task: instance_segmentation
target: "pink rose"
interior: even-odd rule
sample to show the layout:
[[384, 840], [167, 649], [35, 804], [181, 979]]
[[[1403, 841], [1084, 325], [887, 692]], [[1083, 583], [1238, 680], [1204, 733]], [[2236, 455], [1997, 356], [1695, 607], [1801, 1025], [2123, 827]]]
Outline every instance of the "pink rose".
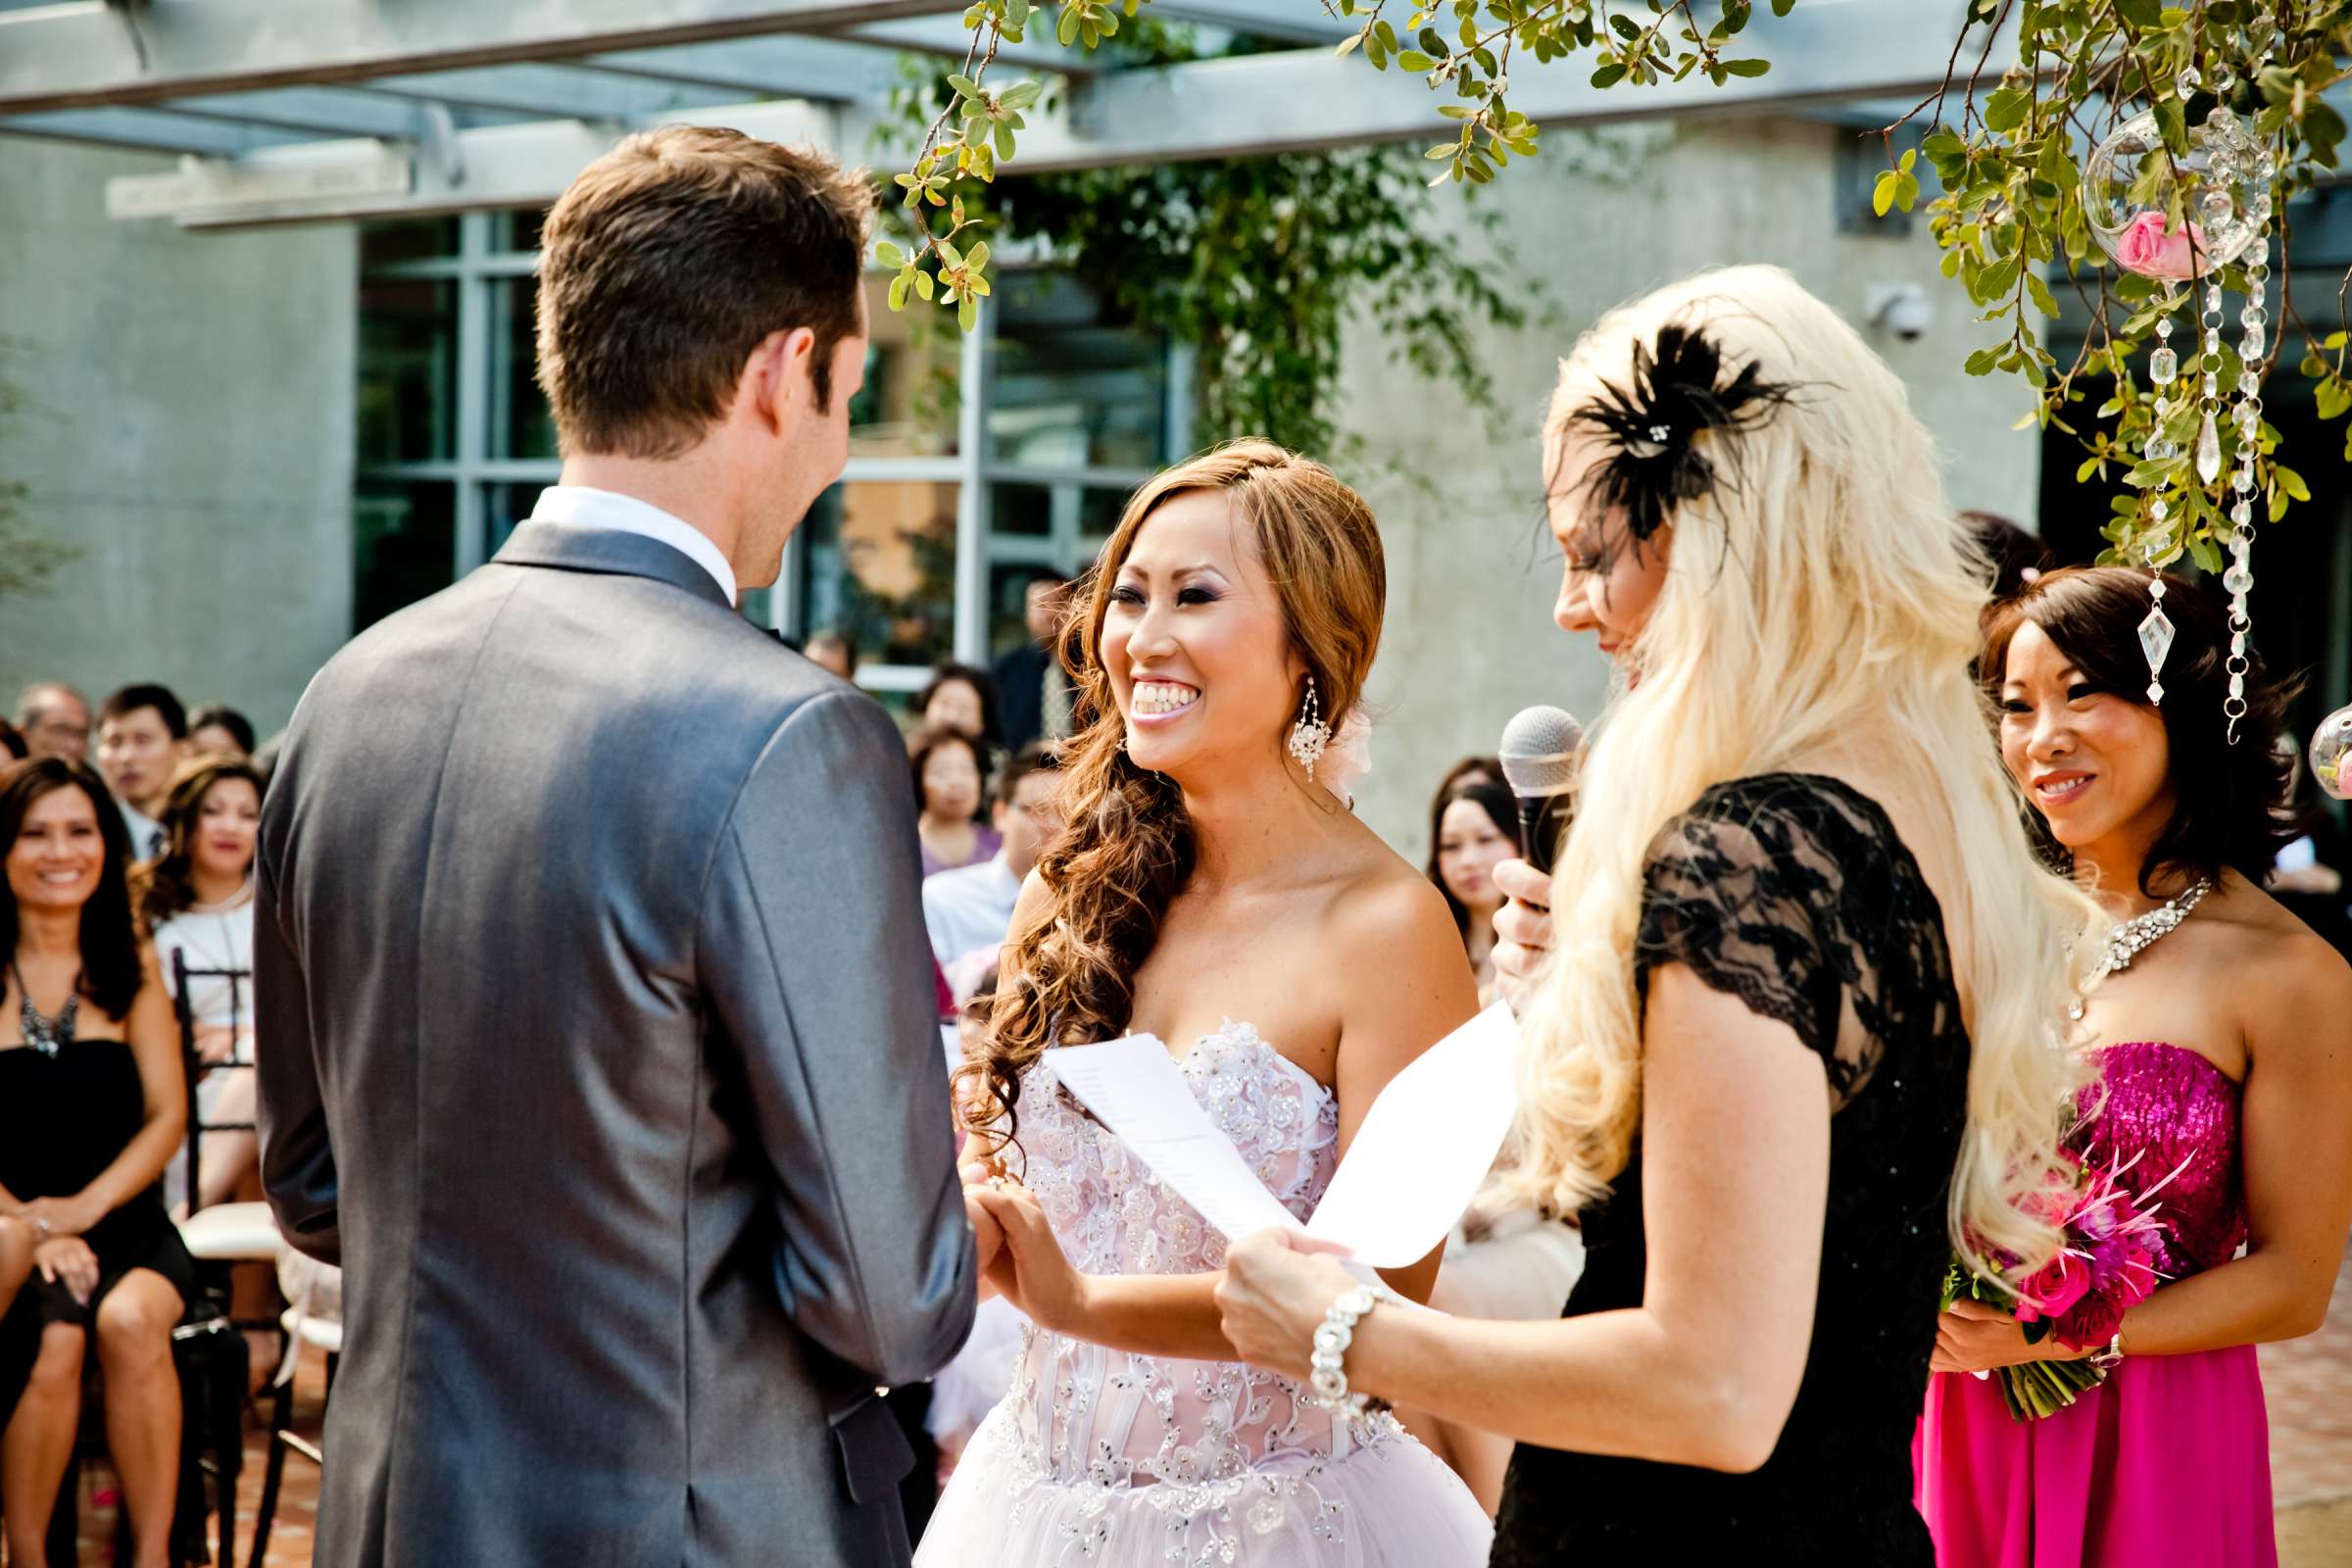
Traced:
[[2153, 209], [2140, 212], [2117, 238], [2116, 259], [2128, 270], [2153, 278], [2183, 280], [2196, 276], [2209, 255], [2204, 231], [2192, 219], [2183, 232], [2168, 230], [2165, 213]]
[[2077, 1306], [2091, 1287], [2091, 1274], [2085, 1260], [2070, 1251], [2062, 1251], [2045, 1266], [2019, 1287], [2015, 1316], [2020, 1323], [2031, 1323], [2042, 1318], [2058, 1319]]

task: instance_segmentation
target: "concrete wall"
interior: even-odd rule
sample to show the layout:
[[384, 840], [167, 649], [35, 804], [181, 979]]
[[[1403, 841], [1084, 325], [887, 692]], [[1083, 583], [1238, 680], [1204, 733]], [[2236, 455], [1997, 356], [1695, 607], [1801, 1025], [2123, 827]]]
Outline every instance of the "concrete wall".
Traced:
[[[1907, 237], [1839, 234], [1834, 219], [1835, 142], [1844, 132], [1817, 123], [1778, 120], [1624, 126], [1583, 136], [1548, 133], [1534, 164], [1513, 164], [1491, 188], [1440, 204], [1440, 223], [1459, 200], [1503, 204], [1532, 324], [1519, 332], [1483, 331], [1479, 340], [1509, 418], [1495, 433], [1453, 393], [1390, 363], [1375, 323], [1358, 323], [1349, 340], [1342, 422], [1366, 440], [1372, 460], [1348, 465], [1381, 517], [1392, 570], [1388, 634], [1371, 690], [1381, 713], [1374, 771], [1359, 791], [1358, 811], [1407, 857], [1427, 857], [1427, 803], [1444, 771], [1460, 756], [1493, 752], [1502, 725], [1525, 705], [1550, 701], [1590, 721], [1607, 697], [1607, 662], [1586, 640], [1570, 641], [1549, 622], [1560, 564], [1542, 523], [1537, 436], [1561, 354], [1607, 308], [1707, 265], [1775, 262], [1857, 321], [1870, 283], [1919, 281], [1935, 318], [1915, 342], [1875, 330], [1870, 340], [1907, 381], [1915, 407], [1938, 437], [1954, 505], [1997, 511], [2033, 525], [2040, 457], [2036, 434], [2011, 430], [2027, 400], [2015, 376], [1967, 377], [1959, 366], [1988, 335], [1960, 289], [1936, 272], [1938, 255], [1921, 220]], [[1436, 497], [1382, 462], [1394, 456], [1443, 486]]]
[[25, 485], [24, 520], [83, 552], [44, 595], [0, 599], [0, 704], [32, 680], [68, 679], [97, 699], [129, 680], [164, 680], [190, 703], [224, 700], [246, 710], [266, 734], [283, 722], [311, 674], [350, 632], [356, 236], [349, 224], [196, 234], [164, 222], [114, 222], [103, 211], [108, 177], [170, 169], [169, 158], [9, 138], [0, 144], [0, 370], [30, 406], [0, 433], [0, 481]]

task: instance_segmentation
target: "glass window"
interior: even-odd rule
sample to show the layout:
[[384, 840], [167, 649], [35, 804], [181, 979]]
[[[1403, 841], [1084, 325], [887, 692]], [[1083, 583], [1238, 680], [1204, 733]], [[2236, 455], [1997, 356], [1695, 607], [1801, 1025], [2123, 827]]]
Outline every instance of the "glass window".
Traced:
[[1082, 492], [1079, 507], [1078, 529], [1082, 559], [1072, 564], [1080, 571], [1092, 565], [1102, 546], [1114, 532], [1132, 492], [1123, 486], [1114, 488], [1089, 487]]
[[455, 285], [447, 281], [368, 277], [361, 283], [356, 433], [358, 462], [363, 466], [449, 459], [454, 453], [456, 351]]
[[864, 289], [869, 336], [863, 387], [850, 403], [852, 456], [872, 457], [949, 456], [958, 449], [960, 336], [952, 315], [916, 301], [896, 315], [887, 308], [887, 279], [868, 278]]
[[1046, 538], [1053, 534], [1054, 490], [1047, 485], [1001, 483], [991, 487], [990, 525], [992, 533], [1025, 537]]
[[800, 531], [806, 541], [799, 623], [805, 634], [831, 629], [844, 633], [858, 650], [860, 663], [929, 665], [952, 656], [958, 485], [951, 481], [866, 480], [834, 484], [812, 506]]
[[398, 610], [447, 586], [453, 579], [455, 553], [454, 486], [444, 482], [363, 479], [356, 488], [354, 506], [355, 569], [353, 605], [354, 631], [363, 629]]
[[435, 219], [363, 223], [360, 227], [360, 259], [363, 270], [455, 256], [459, 249], [456, 218]]
[[987, 418], [989, 458], [1000, 463], [1065, 468], [1093, 466], [1151, 467], [1160, 463], [1165, 437], [1167, 382], [1165, 343], [1159, 336], [1115, 322], [1097, 294], [1078, 279], [1062, 271], [1008, 271], [998, 286], [997, 340]]
[[1060, 573], [1045, 567], [1024, 564], [996, 564], [991, 566], [989, 585], [989, 660], [993, 661], [1033, 639], [1026, 623], [1028, 585], [1039, 577], [1062, 578]]
[[558, 441], [550, 408], [535, 380], [536, 347], [535, 307], [538, 281], [534, 275], [499, 279], [490, 285], [491, 389], [491, 454], [496, 457], [529, 459], [558, 457]]
[[491, 249], [495, 252], [535, 252], [540, 249], [546, 214], [544, 210], [533, 208], [497, 214], [491, 233]]
[[484, 487], [485, 558], [494, 557], [519, 523], [531, 515], [541, 491], [555, 480], [551, 477], [546, 481], [495, 483]]

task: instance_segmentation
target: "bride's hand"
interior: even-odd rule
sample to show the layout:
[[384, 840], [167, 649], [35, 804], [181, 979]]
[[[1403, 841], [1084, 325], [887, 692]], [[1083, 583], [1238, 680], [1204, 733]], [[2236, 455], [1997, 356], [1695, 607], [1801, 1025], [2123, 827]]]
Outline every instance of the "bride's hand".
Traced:
[[976, 1247], [976, 1270], [980, 1298], [984, 1300], [992, 1294], [998, 1294], [992, 1274], [1003, 1250], [1003, 1232], [995, 1219], [977, 1200], [973, 1188], [966, 1186], [963, 1196], [967, 1221], [974, 1231]]
[[1038, 1326], [1056, 1333], [1077, 1333], [1086, 1317], [1087, 1277], [1071, 1266], [1036, 1199], [1027, 1189], [1008, 1182], [969, 1189], [969, 1194], [997, 1224], [1004, 1240], [991, 1276], [1002, 1293]]
[[1552, 916], [1547, 903], [1551, 896], [1551, 878], [1523, 860], [1515, 859], [1499, 863], [1491, 875], [1507, 901], [1493, 918], [1496, 940], [1492, 958], [1506, 998], [1516, 1005], [1547, 956], [1552, 940]]
[[1231, 1246], [1215, 1295], [1224, 1335], [1244, 1361], [1304, 1382], [1311, 1374], [1312, 1337], [1334, 1301], [1358, 1282], [1329, 1256], [1315, 1253], [1335, 1250], [1291, 1232], [1269, 1229], [1248, 1236]]

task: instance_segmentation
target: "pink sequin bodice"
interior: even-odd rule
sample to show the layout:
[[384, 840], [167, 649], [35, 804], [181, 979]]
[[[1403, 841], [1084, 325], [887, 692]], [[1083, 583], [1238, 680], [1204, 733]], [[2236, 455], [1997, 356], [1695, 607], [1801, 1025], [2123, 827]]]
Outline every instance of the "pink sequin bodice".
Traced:
[[2108, 1046], [2099, 1054], [2105, 1097], [2102, 1108], [2078, 1140], [2084, 1155], [2099, 1166], [2141, 1156], [2123, 1183], [2130, 1191], [2142, 1192], [2179, 1166], [2182, 1168], [2154, 1200], [2165, 1225], [2157, 1267], [2170, 1282], [2227, 1262], [2246, 1237], [2247, 1226], [2240, 1171], [2240, 1086], [2196, 1052], [2168, 1044], [2138, 1041]]

